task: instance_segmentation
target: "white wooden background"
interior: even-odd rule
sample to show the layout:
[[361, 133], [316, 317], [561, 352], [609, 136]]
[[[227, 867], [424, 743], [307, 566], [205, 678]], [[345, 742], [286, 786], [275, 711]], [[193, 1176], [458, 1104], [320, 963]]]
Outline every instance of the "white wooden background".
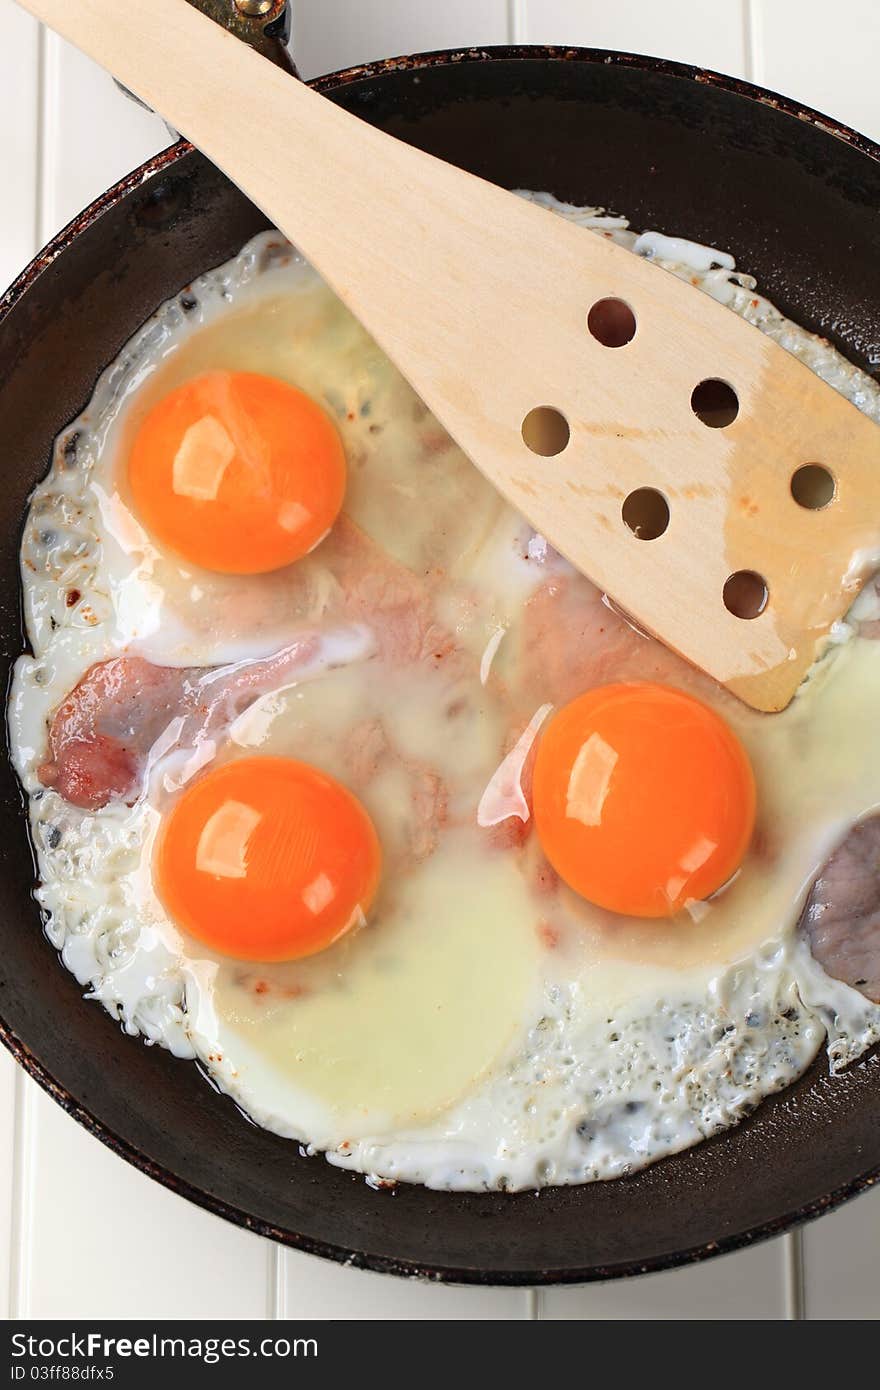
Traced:
[[[372, 1318], [728, 1319], [877, 1318], [880, 1313], [880, 1191], [868, 1194], [797, 1233], [697, 1267], [614, 1284], [542, 1291], [456, 1289], [422, 1285], [341, 1268], [248, 1235], [176, 1197], [119, 1160], [57, 1108], [0, 1050], [0, 1314], [15, 1318], [92, 1317], [273, 1319], [298, 1316]], [[513, 42], [571, 43], [653, 53], [738, 74], [803, 100], [880, 139], [880, 2], [874, 0], [645, 0], [294, 0], [294, 50], [305, 77], [375, 58], [440, 47]], [[41, 244], [110, 183], [169, 142], [162, 123], [121, 96], [102, 72], [14, 7], [12, 0], [0, 0], [0, 287], [11, 280]]]

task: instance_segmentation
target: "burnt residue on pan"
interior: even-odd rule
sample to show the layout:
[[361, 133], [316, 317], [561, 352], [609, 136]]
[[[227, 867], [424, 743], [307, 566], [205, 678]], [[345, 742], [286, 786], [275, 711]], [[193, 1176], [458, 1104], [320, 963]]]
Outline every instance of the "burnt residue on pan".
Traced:
[[[32, 898], [33, 868], [19, 790], [8, 763], [0, 778], [0, 1037], [28, 1072], [75, 1118], [117, 1153], [171, 1189], [242, 1226], [302, 1250], [381, 1272], [466, 1283], [527, 1284], [582, 1282], [668, 1268], [746, 1245], [821, 1213], [878, 1180], [880, 1055], [869, 1057], [835, 1079], [819, 1061], [796, 1086], [764, 1103], [744, 1125], [627, 1179], [533, 1194], [450, 1194], [403, 1185], [381, 1192], [243, 1120], [191, 1067], [123, 1035], [101, 1008], [84, 1002], [74, 979], [55, 964]], [[785, 313], [828, 336], [857, 364], [875, 372], [880, 362], [880, 280], [875, 223], [880, 194], [880, 149], [865, 138], [807, 108], [730, 78], [659, 60], [578, 49], [503, 48], [436, 53], [372, 64], [323, 78], [313, 85], [366, 119], [506, 186], [545, 187], [572, 201], [605, 203], [640, 224], [728, 246]], [[47, 466], [52, 440], [87, 401], [96, 377], [158, 303], [231, 254], [267, 223], [260, 213], [184, 141], [140, 167], [86, 210], [38, 256], [0, 301], [0, 426], [6, 469], [0, 503], [0, 634], [7, 667], [21, 648], [17, 551], [25, 499]]]

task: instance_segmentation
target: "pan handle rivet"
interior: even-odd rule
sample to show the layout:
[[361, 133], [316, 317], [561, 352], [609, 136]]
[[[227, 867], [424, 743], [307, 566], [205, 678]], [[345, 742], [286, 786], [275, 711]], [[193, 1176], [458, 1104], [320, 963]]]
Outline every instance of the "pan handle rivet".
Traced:
[[254, 17], [265, 15], [272, 9], [274, 0], [234, 0], [236, 9], [243, 15]]

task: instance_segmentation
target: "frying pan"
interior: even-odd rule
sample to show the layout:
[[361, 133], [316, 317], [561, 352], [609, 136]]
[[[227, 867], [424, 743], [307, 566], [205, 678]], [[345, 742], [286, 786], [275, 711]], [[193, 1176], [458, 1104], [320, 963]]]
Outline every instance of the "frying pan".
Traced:
[[[748, 1244], [825, 1210], [870, 1184], [880, 1173], [880, 1059], [876, 1054], [831, 1080], [823, 1056], [797, 1085], [765, 1103], [741, 1126], [626, 1179], [530, 1194], [446, 1194], [406, 1185], [383, 1192], [249, 1123], [190, 1066], [126, 1036], [100, 1006], [86, 1003], [45, 938], [32, 896], [34, 869], [19, 786], [7, 761], [0, 768], [0, 1036], [22, 1065], [63, 1107], [116, 1152], [173, 1190], [234, 1222], [300, 1249], [376, 1270], [468, 1283], [529, 1284], [588, 1281], [665, 1268]], [[594, 50], [522, 47], [433, 53], [354, 68], [316, 81], [317, 89], [373, 124], [504, 186], [546, 189], [571, 202], [599, 204], [627, 214], [635, 227], [677, 233], [730, 250], [786, 315], [827, 337], [869, 372], [880, 365], [880, 268], [875, 219], [880, 197], [880, 148], [831, 120], [745, 83], [673, 63]], [[206, 159], [182, 141], [142, 166], [96, 201], [38, 256], [0, 302], [0, 437], [3, 447], [0, 499], [0, 642], [7, 671], [23, 645], [19, 598], [18, 549], [25, 499], [48, 465], [53, 438], [87, 401], [97, 377], [147, 315], [196, 275], [232, 256], [266, 220]]]

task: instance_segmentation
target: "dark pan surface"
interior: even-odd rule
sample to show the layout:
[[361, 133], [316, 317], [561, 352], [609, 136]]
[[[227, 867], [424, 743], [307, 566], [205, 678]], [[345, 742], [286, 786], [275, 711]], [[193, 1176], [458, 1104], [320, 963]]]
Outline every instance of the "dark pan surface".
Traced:
[[[381, 1193], [247, 1122], [188, 1065], [125, 1036], [99, 1006], [83, 1004], [77, 984], [55, 961], [31, 897], [33, 867], [16, 779], [5, 761], [0, 779], [0, 1035], [22, 1063], [65, 1108], [119, 1153], [173, 1189], [232, 1220], [300, 1248], [375, 1269], [459, 1281], [510, 1283], [580, 1281], [659, 1269], [745, 1244], [822, 1211], [873, 1181], [880, 1171], [880, 1059], [876, 1055], [832, 1082], [822, 1060], [797, 1086], [768, 1102], [743, 1126], [626, 1180], [530, 1195], [449, 1195], [407, 1186]], [[675, 232], [729, 249], [784, 311], [829, 337], [868, 370], [880, 364], [879, 150], [865, 140], [753, 88], [671, 64], [584, 51], [496, 50], [401, 60], [322, 80], [318, 85], [364, 118], [502, 184], [547, 189], [568, 200], [601, 204], [629, 215], [635, 226]], [[22, 648], [17, 551], [26, 496], [47, 466], [53, 437], [84, 404], [100, 371], [157, 305], [198, 273], [230, 257], [265, 219], [200, 156], [181, 144], [122, 182], [56, 240], [15, 285], [0, 308], [0, 425], [5, 464], [0, 509], [0, 637], [6, 669]]]

